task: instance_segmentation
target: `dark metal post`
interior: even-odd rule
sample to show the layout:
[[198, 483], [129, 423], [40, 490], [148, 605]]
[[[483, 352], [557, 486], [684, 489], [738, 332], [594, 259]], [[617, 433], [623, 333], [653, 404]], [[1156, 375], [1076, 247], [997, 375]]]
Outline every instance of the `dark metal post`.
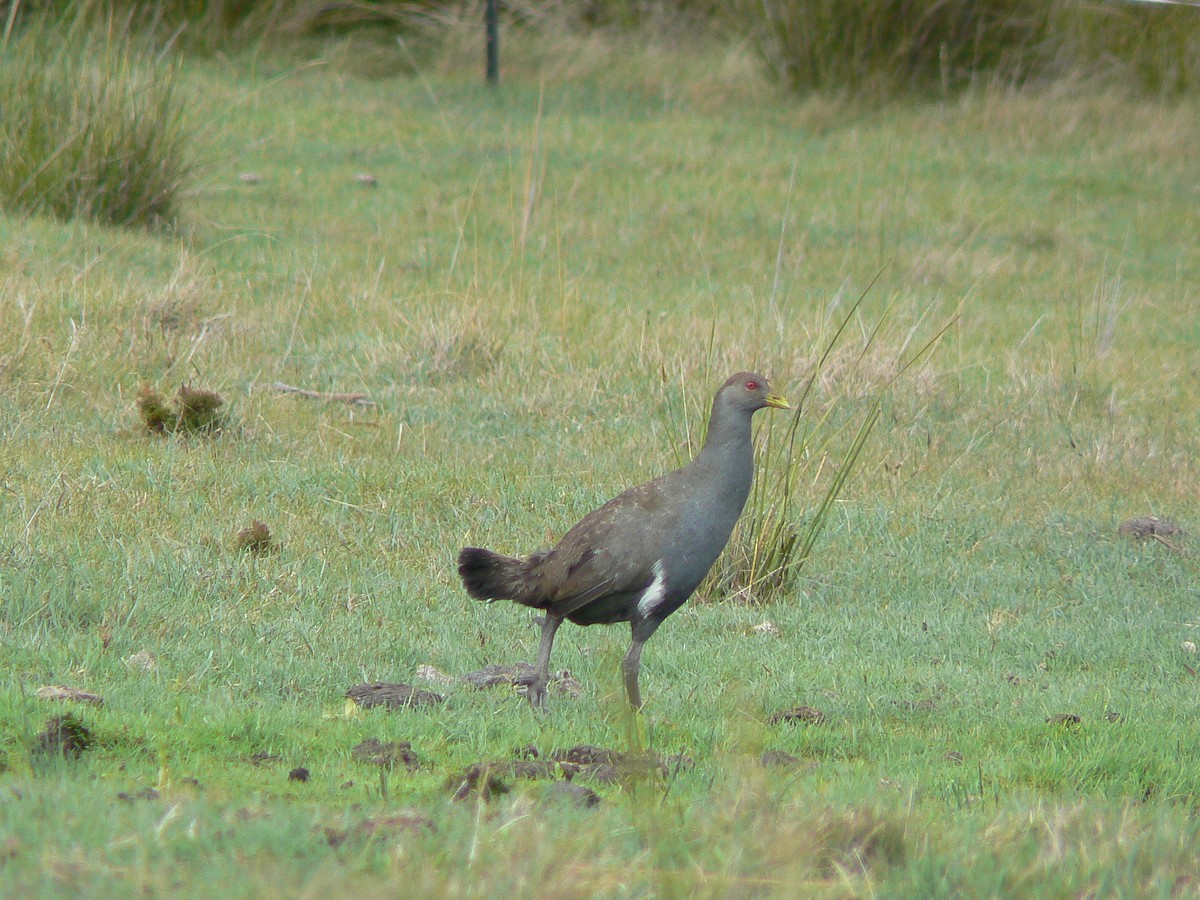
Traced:
[[489, 85], [497, 85], [499, 80], [499, 45], [497, 0], [487, 0], [485, 12], [486, 40], [486, 78]]

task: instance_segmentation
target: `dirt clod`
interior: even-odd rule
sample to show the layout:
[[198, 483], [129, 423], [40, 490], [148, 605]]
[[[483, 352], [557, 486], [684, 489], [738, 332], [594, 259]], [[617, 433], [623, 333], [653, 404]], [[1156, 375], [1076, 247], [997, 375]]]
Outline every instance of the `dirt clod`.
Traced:
[[1082, 720], [1079, 715], [1072, 713], [1060, 713], [1050, 716], [1045, 720], [1048, 724], [1066, 727], [1073, 727], [1079, 725]]
[[274, 541], [269, 528], [266, 524], [258, 520], [253, 520], [251, 524], [239, 530], [233, 538], [233, 546], [235, 550], [258, 556], [271, 554], [278, 550], [278, 544]]
[[1179, 536], [1183, 534], [1182, 529], [1173, 522], [1153, 516], [1134, 517], [1121, 523], [1118, 528], [1118, 533], [1138, 539]]
[[288, 774], [288, 780], [304, 783], [310, 780], [310, 771], [305, 767], [294, 767]]
[[578, 767], [552, 760], [539, 760], [518, 759], [511, 761], [482, 762], [471, 765], [460, 775], [450, 779], [447, 786], [453, 790], [453, 800], [460, 801], [473, 794], [482, 793], [483, 800], [490, 800], [493, 796], [506, 793], [511, 789], [508, 781], [516, 779], [535, 780], [571, 780], [578, 771]]
[[580, 744], [563, 751], [556, 751], [550, 755], [556, 760], [573, 764], [582, 767], [602, 765], [606, 764], [611, 765], [615, 764], [621, 756], [620, 752], [613, 750], [585, 744]]
[[54, 701], [71, 701], [85, 703], [101, 707], [105, 702], [100, 695], [87, 691], [63, 685], [49, 685], [38, 688], [35, 695], [39, 700]]
[[444, 698], [438, 693], [403, 683], [393, 683], [375, 682], [356, 685], [346, 691], [345, 696], [364, 709], [379, 706], [385, 706], [390, 709], [431, 706], [443, 702]]
[[[520, 662], [515, 664], [489, 664], [481, 669], [462, 675], [463, 679], [477, 689], [482, 689], [500, 686], [513, 686], [525, 688], [533, 681], [535, 670], [531, 664]], [[551, 673], [549, 687], [553, 690], [574, 697], [580, 696], [583, 687], [568, 669], [555, 673]]]
[[798, 723], [816, 725], [824, 724], [826, 720], [826, 714], [813, 707], [806, 705], [802, 705], [779, 711], [771, 715], [768, 720], [770, 724], [786, 723], [791, 724]]
[[1120, 524], [1117, 529], [1119, 534], [1137, 540], [1154, 540], [1175, 551], [1179, 551], [1179, 540], [1186, 536], [1183, 530], [1173, 522], [1153, 516], [1145, 516], [1131, 519]]
[[564, 751], [556, 751], [550, 754], [550, 758], [557, 762], [565, 769], [569, 766], [573, 777], [580, 777], [610, 784], [621, 779], [652, 773], [667, 775], [673, 770], [689, 769], [695, 764], [691, 758], [683, 755], [665, 757], [646, 752], [624, 752], [585, 744], [581, 744]]
[[518, 663], [513, 665], [497, 664], [490, 664], [477, 671], [469, 672], [461, 677], [475, 688], [482, 689], [503, 685], [508, 686], [522, 683], [521, 679], [532, 679], [534, 667], [526, 663]]
[[47, 722], [46, 728], [37, 736], [35, 748], [37, 752], [49, 755], [77, 758], [94, 745], [94, 738], [90, 730], [77, 718], [70, 714], [51, 717]]
[[449, 780], [448, 786], [452, 791], [452, 799], [456, 802], [464, 801], [473, 795], [478, 796], [486, 802], [496, 796], [508, 793], [511, 788], [500, 777], [494, 764], [484, 763], [477, 763], [470, 766], [460, 775]]
[[[692, 758], [682, 755], [664, 757], [650, 753], [625, 752], [584, 744], [543, 755], [532, 745], [514, 749], [512, 760], [475, 763], [446, 784], [457, 801], [472, 795], [481, 796], [486, 800], [510, 790], [509, 782], [515, 780], [546, 780], [558, 783], [576, 781], [581, 779], [607, 784], [651, 773], [666, 776], [672, 771], [694, 765]], [[571, 791], [571, 796], [577, 801], [589, 806], [594, 805], [582, 791]]]

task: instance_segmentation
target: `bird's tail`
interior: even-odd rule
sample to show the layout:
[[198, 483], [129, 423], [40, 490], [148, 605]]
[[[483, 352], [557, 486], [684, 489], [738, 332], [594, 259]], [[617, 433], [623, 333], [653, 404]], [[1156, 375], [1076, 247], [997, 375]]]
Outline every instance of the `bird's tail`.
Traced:
[[527, 559], [506, 556], [483, 548], [468, 547], [462, 549], [458, 556], [458, 573], [469, 595], [478, 600], [508, 599], [527, 606], [543, 609], [547, 604], [533, 576], [532, 569], [538, 559], [536, 555]]

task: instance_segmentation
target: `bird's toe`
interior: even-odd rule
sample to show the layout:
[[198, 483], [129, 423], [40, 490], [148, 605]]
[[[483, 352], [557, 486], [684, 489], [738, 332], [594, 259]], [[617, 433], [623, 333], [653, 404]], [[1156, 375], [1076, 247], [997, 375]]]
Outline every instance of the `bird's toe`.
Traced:
[[541, 710], [545, 709], [546, 704], [547, 686], [547, 680], [535, 676], [526, 683], [526, 695], [532, 708]]

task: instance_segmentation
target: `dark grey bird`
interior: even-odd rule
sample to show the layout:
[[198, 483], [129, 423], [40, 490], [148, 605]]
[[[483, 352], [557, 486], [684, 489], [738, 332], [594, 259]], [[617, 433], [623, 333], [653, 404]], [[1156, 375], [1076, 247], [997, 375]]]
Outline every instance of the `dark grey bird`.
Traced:
[[631, 623], [632, 643], [621, 664], [629, 703], [640, 710], [639, 672], [642, 647], [664, 620], [690, 597], [725, 547], [750, 492], [753, 475], [752, 415], [761, 408], [790, 409], [786, 399], [772, 392], [766, 377], [741, 371], [728, 379], [715, 395], [705, 443], [700, 453], [682, 468], [628, 490], [584, 517], [554, 548], [517, 559], [474, 546], [462, 549], [458, 556], [458, 572], [470, 597], [481, 600], [507, 599], [543, 611], [541, 642], [527, 696], [535, 708], [544, 705], [553, 639], [564, 618], [579, 625]]

